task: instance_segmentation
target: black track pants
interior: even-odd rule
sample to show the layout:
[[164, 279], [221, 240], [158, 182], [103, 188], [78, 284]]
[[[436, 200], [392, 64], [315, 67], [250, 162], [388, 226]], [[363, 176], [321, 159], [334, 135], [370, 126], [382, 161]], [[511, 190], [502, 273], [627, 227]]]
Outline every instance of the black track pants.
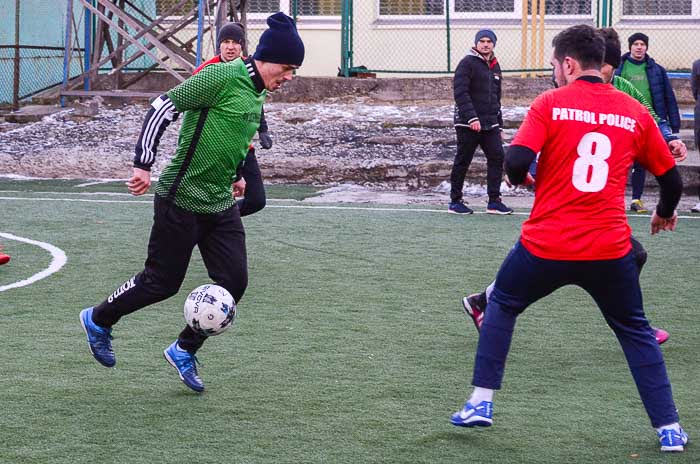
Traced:
[[[238, 303], [247, 288], [247, 262], [244, 230], [237, 205], [217, 214], [199, 214], [190, 212], [178, 207], [168, 200], [156, 195], [154, 202], [154, 221], [148, 245], [148, 254], [144, 270], [129, 279], [102, 303], [94, 308], [93, 321], [102, 327], [110, 327], [118, 322], [121, 317], [174, 295], [178, 292], [186, 274], [193, 248], [198, 246], [211, 281], [227, 289]], [[206, 338], [195, 333], [188, 325], [179, 335], [179, 346], [193, 353], [201, 346]], [[184, 302], [178, 301], [174, 305], [180, 312]]]
[[465, 127], [456, 126], [457, 138], [457, 153], [455, 157], [451, 173], [451, 202], [462, 201], [462, 190], [466, 174], [471, 163], [477, 146], [481, 146], [487, 160], [487, 192], [490, 201], [500, 201], [500, 187], [503, 173], [504, 151], [502, 145], [502, 141], [499, 129], [477, 132]]

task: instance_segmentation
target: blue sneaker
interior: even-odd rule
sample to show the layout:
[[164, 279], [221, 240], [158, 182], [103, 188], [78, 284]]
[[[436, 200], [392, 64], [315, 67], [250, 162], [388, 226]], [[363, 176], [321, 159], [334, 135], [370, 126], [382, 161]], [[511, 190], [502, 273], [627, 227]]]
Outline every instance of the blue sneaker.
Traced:
[[105, 367], [113, 367], [116, 363], [115, 355], [112, 349], [111, 342], [112, 337], [111, 334], [112, 329], [99, 326], [92, 321], [93, 307], [80, 311], [80, 322], [86, 334], [90, 350], [96, 360]]
[[464, 405], [463, 409], [455, 413], [451, 417], [451, 423], [456, 426], [465, 427], [471, 427], [476, 426], [487, 427], [491, 426], [493, 422], [492, 418], [493, 414], [493, 403], [488, 401], [483, 401], [475, 407], [468, 402]]
[[195, 356], [187, 351], [181, 349], [175, 340], [164, 352], [164, 357], [170, 364], [178, 370], [179, 376], [186, 386], [195, 391], [200, 392], [204, 391], [204, 386], [202, 381], [198, 375], [196, 366], [197, 360]]
[[512, 209], [508, 207], [500, 201], [490, 201], [487, 206], [487, 213], [490, 214], [508, 215], [513, 213]]
[[448, 211], [449, 213], [458, 214], [472, 214], [473, 210], [466, 206], [462, 201], [457, 201], [459, 202], [451, 202], [448, 207]]
[[671, 428], [664, 429], [657, 433], [660, 443], [662, 452], [682, 452], [689, 439], [687, 434], [681, 427], [679, 432]]

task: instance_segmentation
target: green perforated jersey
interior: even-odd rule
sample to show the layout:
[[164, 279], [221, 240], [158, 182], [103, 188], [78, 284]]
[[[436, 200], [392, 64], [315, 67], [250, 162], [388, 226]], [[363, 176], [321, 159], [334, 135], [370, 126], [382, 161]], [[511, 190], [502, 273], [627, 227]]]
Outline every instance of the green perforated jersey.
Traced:
[[250, 142], [259, 125], [262, 106], [266, 95], [266, 90], [258, 91], [252, 78], [255, 74], [252, 63], [245, 64], [240, 58], [231, 62], [208, 66], [167, 93], [178, 112], [184, 112], [184, 118], [179, 135], [177, 150], [172, 160], [161, 173], [156, 190], [157, 195], [174, 198], [176, 206], [197, 213], [217, 213], [234, 205], [231, 185], [239, 164], [246, 156]]
[[646, 107], [649, 111], [656, 122], [658, 123], [660, 119], [654, 110], [651, 104], [644, 96], [631, 82], [626, 79], [619, 76], [615, 75], [612, 82], [613, 86], [617, 89], [629, 95], [638, 101]]

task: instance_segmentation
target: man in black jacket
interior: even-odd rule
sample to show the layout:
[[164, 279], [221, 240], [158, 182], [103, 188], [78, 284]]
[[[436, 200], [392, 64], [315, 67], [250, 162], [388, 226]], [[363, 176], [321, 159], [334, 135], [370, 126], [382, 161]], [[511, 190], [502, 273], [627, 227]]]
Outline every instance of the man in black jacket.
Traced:
[[[700, 149], [700, 58], [692, 64], [691, 81], [691, 87], [694, 99], [695, 99], [694, 122], [694, 130], [696, 149]], [[691, 212], [696, 213], [700, 213], [700, 187], [698, 187], [698, 191], [699, 201], [695, 206], [691, 208]]]
[[459, 64], [455, 72], [454, 83], [455, 110], [454, 121], [458, 142], [457, 151], [451, 173], [451, 199], [448, 212], [459, 214], [470, 214], [474, 212], [464, 204], [462, 191], [465, 177], [477, 146], [481, 146], [487, 159], [487, 191], [489, 198], [487, 213], [496, 214], [509, 214], [513, 211], [501, 202], [500, 187], [503, 171], [504, 154], [501, 134], [502, 120], [500, 99], [501, 95], [501, 69], [493, 52], [497, 39], [495, 33], [489, 29], [482, 29], [475, 35], [475, 45]]

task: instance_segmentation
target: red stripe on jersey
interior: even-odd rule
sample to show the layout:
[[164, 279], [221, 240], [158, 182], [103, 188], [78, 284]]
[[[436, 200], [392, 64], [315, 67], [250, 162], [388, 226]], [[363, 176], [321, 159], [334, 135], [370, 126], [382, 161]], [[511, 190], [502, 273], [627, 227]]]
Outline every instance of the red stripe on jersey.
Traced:
[[201, 64], [193, 71], [192, 75], [194, 75], [201, 71], [203, 68], [209, 65], [218, 63], [222, 62], [221, 57], [220, 55], [217, 55], [212, 58]]

